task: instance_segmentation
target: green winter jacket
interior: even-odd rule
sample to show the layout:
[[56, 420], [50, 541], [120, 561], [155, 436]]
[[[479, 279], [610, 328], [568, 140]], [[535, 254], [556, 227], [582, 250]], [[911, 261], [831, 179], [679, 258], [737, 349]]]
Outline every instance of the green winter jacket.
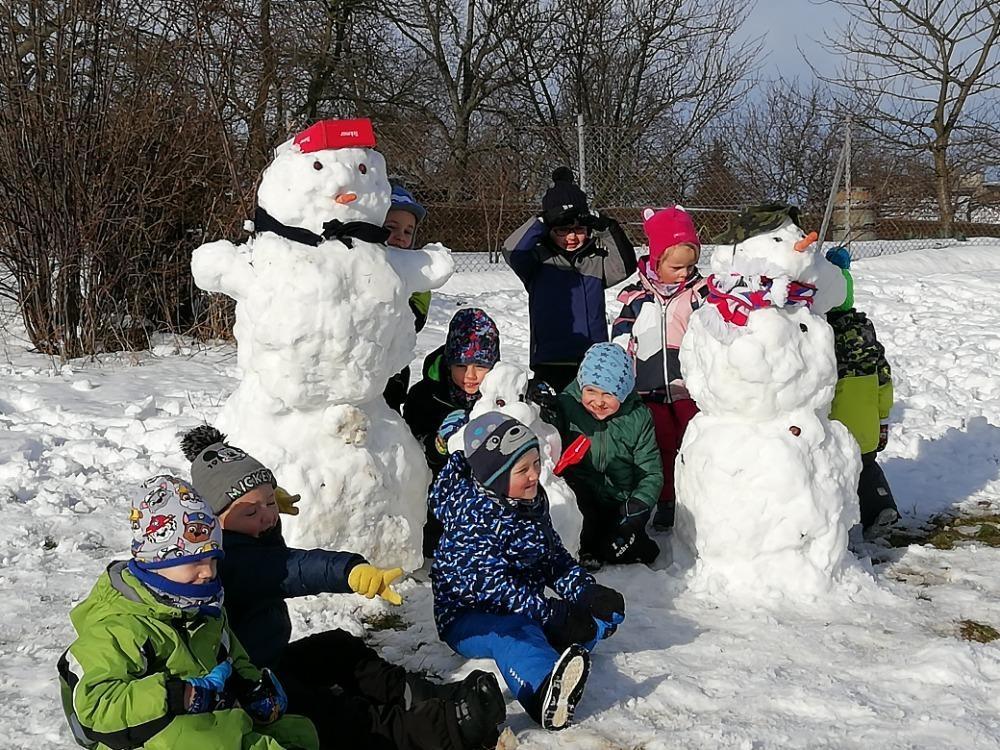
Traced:
[[195, 714], [185, 714], [183, 704], [184, 679], [204, 675], [226, 656], [232, 660], [234, 674], [255, 682], [261, 676], [229, 629], [226, 617], [208, 617], [162, 604], [127, 570], [125, 562], [114, 562], [100, 578], [87, 598], [71, 611], [71, 620], [78, 636], [60, 661], [64, 703], [75, 738], [86, 746], [102, 748], [140, 748], [172, 750], [215, 748], [222, 750], [311, 750], [319, 745], [313, 724], [303, 717], [287, 716], [271, 724], [255, 726], [249, 714], [238, 708]]
[[632, 498], [652, 507], [658, 500], [663, 484], [662, 462], [656, 441], [651, 413], [635, 391], [628, 396], [616, 414], [604, 421], [596, 420], [581, 404], [581, 386], [574, 380], [559, 394], [551, 421], [559, 432], [565, 448], [581, 435], [586, 435], [591, 441], [591, 446], [581, 462], [566, 470], [564, 477], [573, 488], [585, 488], [596, 494], [597, 500], [620, 505]]

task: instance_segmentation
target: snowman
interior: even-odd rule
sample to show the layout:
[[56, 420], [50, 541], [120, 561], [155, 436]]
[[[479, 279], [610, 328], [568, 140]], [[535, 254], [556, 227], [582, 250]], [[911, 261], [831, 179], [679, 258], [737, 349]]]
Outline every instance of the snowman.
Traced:
[[694, 313], [679, 353], [686, 383], [701, 411], [690, 424], [681, 446], [676, 471], [678, 506], [674, 538], [696, 558], [691, 579], [709, 589], [726, 589], [755, 597], [819, 595], [831, 589], [854, 563], [847, 549], [848, 531], [858, 519], [857, 488], [860, 467], [859, 450], [844, 425], [828, 420], [837, 374], [832, 331], [823, 314], [843, 300], [846, 291], [843, 275], [816, 250], [814, 233], [807, 236], [799, 226], [796, 208], [771, 204], [746, 210], [726, 244], [718, 245], [711, 259], [708, 302]]
[[429, 475], [420, 448], [396, 414], [390, 411], [380, 396], [388, 378], [411, 361], [416, 337], [407, 301], [411, 293], [433, 289], [444, 283], [454, 270], [450, 253], [440, 245], [418, 250], [387, 249], [382, 224], [391, 200], [384, 159], [377, 151], [369, 120], [328, 120], [317, 123], [280, 146], [260, 179], [253, 237], [243, 246], [220, 240], [197, 248], [191, 262], [196, 285], [207, 291], [224, 293], [236, 300], [235, 336], [242, 379], [220, 412], [219, 425], [237, 443], [272, 469], [284, 486], [304, 496], [299, 515], [284, 522], [292, 544], [358, 551], [376, 565], [421, 566], [420, 540]]
[[[582, 521], [582, 516], [576, 503], [575, 495], [563, 479], [553, 471], [562, 453], [561, 439], [557, 430], [541, 419], [539, 406], [525, 399], [530, 375], [524, 367], [499, 361], [485, 376], [480, 386], [481, 397], [470, 410], [469, 421], [486, 412], [499, 412], [517, 420], [531, 429], [539, 439], [541, 466], [540, 482], [546, 491], [553, 525], [567, 550], [575, 557], [578, 553]], [[463, 428], [452, 434], [448, 441], [449, 453], [463, 449]]]

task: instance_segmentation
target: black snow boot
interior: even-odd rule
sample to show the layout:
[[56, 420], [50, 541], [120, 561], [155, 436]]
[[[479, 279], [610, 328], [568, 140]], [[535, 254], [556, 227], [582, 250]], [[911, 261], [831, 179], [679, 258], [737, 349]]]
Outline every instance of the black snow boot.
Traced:
[[499, 725], [506, 720], [506, 704], [495, 676], [490, 673], [478, 671], [469, 675], [461, 684], [465, 693], [455, 698], [454, 703], [459, 730], [464, 748], [474, 749], [494, 747], [499, 739]]
[[577, 705], [582, 697], [590, 668], [590, 653], [582, 646], [574, 643], [564, 651], [557, 661], [552, 672], [540, 689], [537, 696], [539, 701], [531, 713], [544, 729], [556, 731], [563, 729], [570, 724]]

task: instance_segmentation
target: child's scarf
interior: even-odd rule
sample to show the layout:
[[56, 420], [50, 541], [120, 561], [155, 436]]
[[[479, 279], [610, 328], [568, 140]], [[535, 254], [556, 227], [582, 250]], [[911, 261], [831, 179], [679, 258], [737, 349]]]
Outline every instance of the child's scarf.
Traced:
[[656, 292], [662, 299], [669, 299], [697, 275], [696, 271], [690, 274], [687, 279], [683, 282], [668, 284], [661, 281], [656, 273], [649, 265], [649, 255], [639, 258], [638, 265], [639, 273], [650, 289]]
[[747, 324], [749, 313], [755, 310], [772, 307], [795, 307], [802, 306], [811, 307], [816, 290], [816, 286], [792, 280], [788, 282], [783, 301], [773, 279], [763, 276], [745, 277], [738, 275], [720, 277], [714, 274], [708, 277], [707, 282], [708, 295], [707, 302], [715, 306], [722, 318], [728, 323], [741, 327]]
[[161, 601], [166, 604], [182, 610], [197, 609], [200, 614], [215, 617], [220, 617], [224, 600], [224, 590], [218, 575], [213, 581], [202, 584], [184, 584], [172, 581], [150, 570], [145, 569], [133, 559], [128, 562], [128, 570]]

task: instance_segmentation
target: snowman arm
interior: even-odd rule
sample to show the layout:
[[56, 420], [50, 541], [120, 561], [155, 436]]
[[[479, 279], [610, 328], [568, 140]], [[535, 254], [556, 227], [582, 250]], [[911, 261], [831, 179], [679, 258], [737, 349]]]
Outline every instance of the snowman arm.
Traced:
[[419, 250], [401, 250], [389, 247], [385, 252], [387, 260], [402, 280], [408, 294], [427, 291], [440, 287], [454, 274], [454, 262], [450, 250], [439, 244], [433, 244]]
[[225, 239], [200, 246], [193, 252], [191, 264], [192, 275], [198, 287], [209, 292], [219, 292], [237, 300], [245, 299], [248, 295], [255, 278], [245, 245], [237, 246]]

